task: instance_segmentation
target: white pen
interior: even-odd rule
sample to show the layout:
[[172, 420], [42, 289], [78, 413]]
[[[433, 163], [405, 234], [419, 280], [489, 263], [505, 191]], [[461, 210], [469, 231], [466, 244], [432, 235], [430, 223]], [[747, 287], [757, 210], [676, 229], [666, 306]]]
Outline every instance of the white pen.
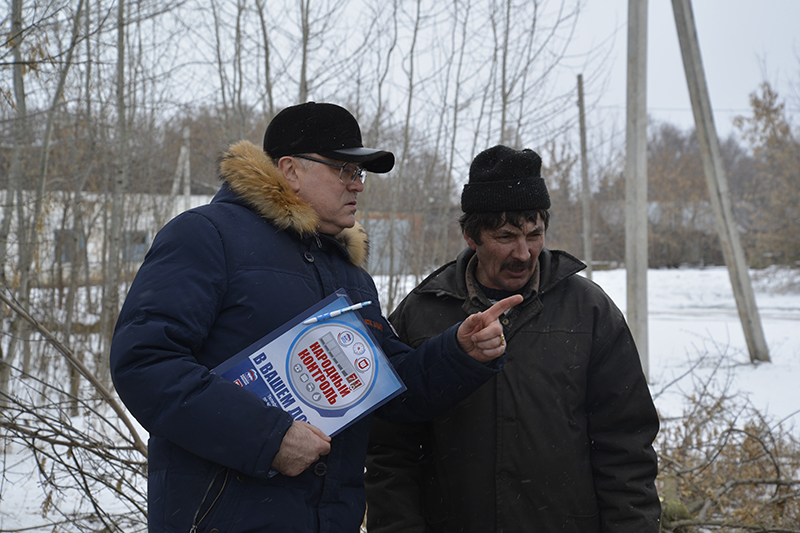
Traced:
[[357, 310], [372, 304], [372, 301], [365, 301], [346, 307], [321, 314], [308, 319], [303, 322], [304, 326], [305, 325], [313, 324], [321, 321], [338, 316], [346, 312]]

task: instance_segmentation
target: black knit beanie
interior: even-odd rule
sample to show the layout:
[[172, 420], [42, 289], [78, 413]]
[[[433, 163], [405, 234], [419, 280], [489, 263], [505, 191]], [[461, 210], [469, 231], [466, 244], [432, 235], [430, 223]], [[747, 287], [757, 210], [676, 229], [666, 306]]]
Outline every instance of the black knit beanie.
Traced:
[[518, 151], [502, 145], [498, 145], [484, 151], [477, 155], [470, 166], [468, 183], [463, 188], [461, 199], [462, 212], [470, 213], [521, 211], [540, 209], [549, 209], [551, 205], [549, 194], [544, 180], [541, 176], [541, 158], [537, 153], [529, 149]]

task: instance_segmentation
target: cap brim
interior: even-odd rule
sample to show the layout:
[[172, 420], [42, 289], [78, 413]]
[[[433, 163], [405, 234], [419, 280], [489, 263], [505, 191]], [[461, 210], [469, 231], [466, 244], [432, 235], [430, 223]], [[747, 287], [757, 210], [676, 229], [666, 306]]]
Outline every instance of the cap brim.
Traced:
[[330, 151], [316, 152], [323, 156], [342, 161], [353, 162], [359, 163], [367, 170], [374, 173], [387, 173], [393, 168], [395, 161], [395, 157], [391, 152], [380, 150], [360, 147], [354, 148], [344, 148]]

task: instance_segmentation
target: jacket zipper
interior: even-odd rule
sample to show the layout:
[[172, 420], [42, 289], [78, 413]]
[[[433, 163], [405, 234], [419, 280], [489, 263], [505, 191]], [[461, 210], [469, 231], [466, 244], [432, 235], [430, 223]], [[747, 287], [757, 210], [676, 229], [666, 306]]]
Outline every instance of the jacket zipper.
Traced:
[[215, 474], [208, 487], [193, 518], [193, 523], [188, 533], [196, 533], [199, 525], [208, 515], [221, 496], [226, 486], [230, 471], [229, 469], [225, 468], [225, 475], [222, 486], [210, 506], [198, 520], [198, 515], [199, 515], [203, 505], [206, 501], [212, 488], [218, 477], [222, 469], [220, 467]]

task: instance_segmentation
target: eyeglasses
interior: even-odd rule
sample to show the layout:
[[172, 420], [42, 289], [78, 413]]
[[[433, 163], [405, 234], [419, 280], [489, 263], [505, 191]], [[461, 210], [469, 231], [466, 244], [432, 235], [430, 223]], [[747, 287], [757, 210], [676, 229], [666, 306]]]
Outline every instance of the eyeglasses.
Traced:
[[[340, 164], [305, 155], [293, 155], [293, 157], [320, 163], [340, 169], [338, 178], [344, 185], [350, 185], [359, 179], [363, 184], [365, 181], [367, 172], [366, 169], [358, 165], [355, 165], [351, 174], [346, 170], [349, 163]], [[345, 179], [342, 178], [344, 174]]]

